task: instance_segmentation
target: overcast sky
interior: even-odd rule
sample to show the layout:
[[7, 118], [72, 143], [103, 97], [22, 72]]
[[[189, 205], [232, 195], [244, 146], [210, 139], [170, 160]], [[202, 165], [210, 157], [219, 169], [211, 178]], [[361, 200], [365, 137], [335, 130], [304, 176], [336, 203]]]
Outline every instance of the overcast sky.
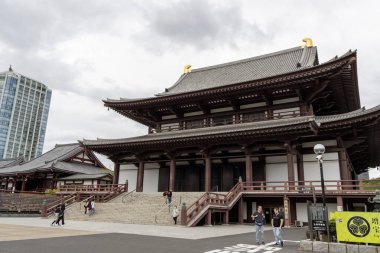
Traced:
[[371, 107], [379, 104], [380, 56], [380, 19], [379, 15], [380, 1], [303, 1], [266, 1], [211, 1], [201, 0], [183, 1], [69, 0], [56, 1], [46, 0], [0, 0], [0, 72], [7, 70], [10, 63], [15, 71], [45, 83], [53, 90], [44, 151], [51, 149], [57, 143], [68, 143], [83, 139], [118, 138], [147, 134], [146, 128], [104, 107], [101, 99], [123, 97], [134, 98], [152, 96], [171, 86], [181, 76], [184, 65], [190, 64], [195, 68], [241, 59], [301, 45], [303, 37], [311, 37], [318, 48], [320, 63], [351, 49], [358, 49], [358, 71], [362, 106]]

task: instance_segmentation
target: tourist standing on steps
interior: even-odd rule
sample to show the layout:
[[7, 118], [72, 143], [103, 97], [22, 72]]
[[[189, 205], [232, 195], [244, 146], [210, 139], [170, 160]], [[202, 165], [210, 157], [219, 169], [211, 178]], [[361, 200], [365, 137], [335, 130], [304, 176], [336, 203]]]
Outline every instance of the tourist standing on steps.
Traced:
[[274, 208], [274, 213], [272, 217], [272, 222], [271, 220], [274, 235], [276, 243], [275, 244], [275, 245], [283, 247], [283, 241], [281, 233], [281, 230], [284, 224], [284, 218], [282, 214], [280, 213], [278, 208]]
[[163, 191], [163, 196], [165, 200], [165, 204], [167, 204], [167, 196], [168, 192], [166, 190], [164, 193]]
[[87, 204], [87, 208], [89, 216], [91, 216], [92, 208], [92, 200], [90, 200], [92, 199], [88, 200]]
[[177, 207], [178, 206], [174, 206], [172, 213], [173, 218], [175, 226], [177, 223], [177, 219], [179, 215], [179, 211]]
[[61, 206], [62, 216], [62, 225], [65, 225], [64, 217], [65, 209], [65, 205], [64, 201], [63, 200], [61, 204], [60, 208]]
[[89, 204], [89, 200], [86, 200], [84, 206], [84, 214], [86, 215], [87, 214], [87, 210], [89, 205], [87, 204]]
[[89, 211], [89, 216], [90, 216], [94, 215], [95, 211], [95, 200], [94, 199], [92, 200], [91, 201], [90, 205], [91, 209]]
[[252, 219], [253, 219], [256, 226], [256, 242], [258, 245], [263, 244], [265, 244], [264, 239], [264, 234], [265, 216], [261, 206], [258, 206], [258, 207], [257, 211], [252, 214]]
[[172, 193], [173, 195], [172, 190], [171, 188], [167, 193], [168, 204], [170, 207], [172, 199]]

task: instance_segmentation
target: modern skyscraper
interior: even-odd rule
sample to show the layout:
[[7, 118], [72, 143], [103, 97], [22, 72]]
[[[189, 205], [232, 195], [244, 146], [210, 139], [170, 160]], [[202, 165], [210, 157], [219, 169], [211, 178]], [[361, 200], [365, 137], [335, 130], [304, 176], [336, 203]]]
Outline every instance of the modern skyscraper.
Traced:
[[29, 160], [41, 154], [43, 149], [47, 122], [52, 92], [47, 86], [37, 81], [13, 71], [10, 66], [9, 71], [4, 72], [0, 72], [0, 159], [5, 158], [11, 158], [23, 156], [25, 160]]

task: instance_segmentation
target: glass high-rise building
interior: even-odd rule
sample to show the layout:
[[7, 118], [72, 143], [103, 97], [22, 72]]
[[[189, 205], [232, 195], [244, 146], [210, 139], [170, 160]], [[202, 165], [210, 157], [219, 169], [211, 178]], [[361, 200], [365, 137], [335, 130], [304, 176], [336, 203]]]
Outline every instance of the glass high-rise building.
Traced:
[[52, 92], [47, 86], [37, 81], [13, 71], [10, 66], [9, 71], [4, 72], [0, 72], [0, 159], [7, 158], [11, 158], [23, 156], [26, 161], [42, 154], [48, 117], [49, 110]]

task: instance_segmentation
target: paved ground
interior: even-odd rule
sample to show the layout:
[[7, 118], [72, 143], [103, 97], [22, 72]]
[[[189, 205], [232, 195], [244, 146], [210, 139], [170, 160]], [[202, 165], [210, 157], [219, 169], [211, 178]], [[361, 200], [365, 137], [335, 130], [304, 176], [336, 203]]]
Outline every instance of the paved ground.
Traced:
[[[268, 243], [259, 247], [255, 245], [254, 226], [240, 225], [189, 228], [177, 226], [150, 226], [91, 222], [76, 224], [71, 221], [67, 221], [67, 227], [53, 227], [47, 226], [48, 220], [34, 219], [4, 219], [0, 218], [0, 253], [18, 253], [51, 252], [58, 253], [77, 252], [81, 253], [126, 252], [130, 253], [139, 252], [178, 252], [191, 253], [195, 252], [222, 253], [245, 252], [270, 253], [275, 252], [288, 253], [297, 251], [298, 245], [297, 241], [305, 237], [304, 229], [284, 229], [285, 248], [271, 247], [273, 235], [269, 227], [265, 234]], [[142, 234], [144, 230], [149, 234], [156, 232], [155, 236]], [[80, 231], [78, 225], [86, 225]], [[122, 232], [116, 232], [122, 228]], [[29, 224], [27, 226], [19, 223]]]

